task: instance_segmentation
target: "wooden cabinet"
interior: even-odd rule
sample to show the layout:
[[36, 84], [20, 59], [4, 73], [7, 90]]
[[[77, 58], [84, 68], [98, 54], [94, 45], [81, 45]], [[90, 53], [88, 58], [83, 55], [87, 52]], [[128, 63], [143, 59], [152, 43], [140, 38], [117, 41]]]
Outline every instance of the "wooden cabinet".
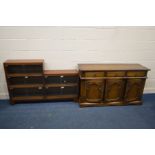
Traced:
[[11, 103], [21, 102], [34, 101], [44, 101], [48, 100], [67, 99], [73, 99], [77, 101], [78, 95], [78, 89], [79, 91], [78, 82], [79, 80], [78, 71], [74, 70], [43, 70], [43, 60], [8, 60], [4, 63], [4, 67], [6, 76], [6, 80], [8, 85], [8, 89]]
[[43, 60], [9, 60], [4, 63], [4, 67], [7, 81], [9, 94], [11, 103], [19, 102], [24, 101], [34, 101], [43, 100], [44, 98], [44, 84], [43, 65]]
[[11, 103], [33, 101], [43, 101], [56, 100], [63, 99], [61, 100], [70, 99], [80, 102], [80, 106], [98, 106], [115, 105], [119, 105], [138, 104], [142, 103], [143, 90], [149, 69], [141, 65], [137, 64], [78, 64], [79, 71], [75, 70], [43, 70], [43, 60], [7, 60], [4, 64], [6, 79]]
[[78, 83], [79, 80], [78, 71], [74, 70], [46, 70], [45, 72], [44, 70], [45, 80], [45, 98], [46, 100], [57, 99], [74, 99], [76, 102], [78, 98], [78, 88], [79, 90]]
[[147, 78], [147, 72], [150, 70], [145, 67], [138, 64], [79, 64], [80, 84], [80, 95], [79, 99], [80, 103], [80, 106], [95, 106], [116, 105], [138, 104], [142, 103], [142, 96], [146, 78]]

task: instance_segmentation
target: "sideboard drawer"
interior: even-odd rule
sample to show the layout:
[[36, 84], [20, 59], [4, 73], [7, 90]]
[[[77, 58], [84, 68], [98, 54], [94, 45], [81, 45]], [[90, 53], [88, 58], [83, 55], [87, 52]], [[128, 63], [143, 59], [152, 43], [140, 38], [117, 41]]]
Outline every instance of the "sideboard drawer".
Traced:
[[104, 77], [105, 73], [103, 72], [95, 72], [97, 71], [93, 72], [87, 72], [89, 71], [82, 73], [82, 76], [87, 77]]
[[146, 76], [146, 71], [128, 71], [127, 74], [128, 77], [141, 77]]
[[125, 76], [125, 72], [111, 71], [109, 72], [107, 72], [107, 76], [110, 77], [124, 77]]

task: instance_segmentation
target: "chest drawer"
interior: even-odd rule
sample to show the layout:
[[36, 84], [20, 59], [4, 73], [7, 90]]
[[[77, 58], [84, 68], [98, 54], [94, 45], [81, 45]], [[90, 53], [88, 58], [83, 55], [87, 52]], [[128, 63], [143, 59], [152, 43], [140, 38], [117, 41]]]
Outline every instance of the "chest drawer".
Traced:
[[57, 82], [57, 84], [72, 83], [77, 83], [78, 81], [78, 76], [67, 76], [62, 75], [58, 76], [45, 76], [45, 82], [48, 84], [53, 84], [51, 83], [56, 84]]
[[111, 71], [109, 72], [107, 72], [107, 76], [110, 77], [124, 77], [125, 76], [125, 72]]
[[146, 71], [128, 71], [127, 74], [128, 77], [141, 77], [146, 76]]
[[86, 72], [82, 72], [82, 77], [104, 77], [105, 73], [104, 72], [92, 71], [88, 71]]

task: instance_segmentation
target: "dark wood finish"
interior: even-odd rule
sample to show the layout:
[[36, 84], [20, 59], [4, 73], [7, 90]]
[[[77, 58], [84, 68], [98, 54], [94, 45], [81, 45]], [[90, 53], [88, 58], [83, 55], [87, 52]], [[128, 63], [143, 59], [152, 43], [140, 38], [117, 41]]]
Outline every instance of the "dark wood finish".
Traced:
[[6, 77], [8, 88], [11, 103], [21, 102], [36, 101], [64, 99], [72, 99], [76, 101], [78, 100], [78, 83], [79, 79], [78, 72], [77, 70], [43, 70], [43, 62], [45, 62], [41, 59], [37, 60], [33, 59], [35, 60], [8, 60], [4, 62], [4, 66]]
[[42, 100], [44, 97], [44, 83], [43, 64], [43, 60], [41, 59], [27, 60], [23, 59], [25, 60], [6, 60], [8, 61], [4, 62], [4, 66], [8, 88], [10, 98], [10, 102], [13, 103], [19, 102], [22, 101], [27, 101]]
[[79, 79], [78, 72], [77, 70], [46, 70], [44, 71], [45, 81], [45, 99], [49, 100], [50, 99], [70, 99], [77, 100], [78, 96], [78, 83]]
[[95, 106], [116, 105], [138, 104], [142, 103], [142, 96], [146, 78], [147, 78], [147, 73], [149, 69], [141, 65], [137, 64], [79, 64], [80, 88], [80, 96], [79, 98], [80, 106]]
[[[79, 71], [75, 70], [43, 70], [43, 64], [44, 60], [40, 59], [36, 60], [8, 60], [4, 62], [4, 66], [7, 84], [11, 103], [22, 102], [36, 101], [57, 100], [64, 100], [71, 99], [77, 102], [79, 97], [80, 106], [94, 106], [117, 105], [140, 104], [142, 103], [143, 88], [144, 90], [145, 83], [149, 69], [139, 64], [79, 64]], [[79, 87], [79, 77], [80, 79], [80, 89]], [[80, 96], [78, 95], [80, 90]]]

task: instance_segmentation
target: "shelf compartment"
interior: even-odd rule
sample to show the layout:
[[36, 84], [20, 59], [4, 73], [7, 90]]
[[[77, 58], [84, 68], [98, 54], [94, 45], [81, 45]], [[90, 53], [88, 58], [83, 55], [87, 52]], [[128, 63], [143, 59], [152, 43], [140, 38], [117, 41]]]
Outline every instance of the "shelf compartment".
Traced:
[[43, 74], [41, 73], [14, 73], [12, 74], [7, 74], [7, 76], [8, 78], [13, 77], [19, 77], [32, 76], [36, 76], [34, 77], [39, 76], [43, 76]]
[[10, 90], [11, 92], [11, 96], [14, 97], [30, 96], [43, 96], [44, 95], [44, 91], [43, 87], [39, 87], [37, 88], [14, 88]]
[[8, 74], [12, 74], [15, 73], [13, 74], [20, 73], [42, 73], [43, 71], [43, 66], [41, 65], [17, 65], [11, 64], [13, 65], [9, 65], [6, 67]]
[[77, 83], [78, 81], [78, 76], [67, 76], [62, 75], [58, 76], [45, 76], [45, 83], [49, 84], [52, 83], [57, 84], [58, 83], [62, 83], [60, 84], [65, 83]]
[[44, 100], [44, 96], [22, 96], [18, 97], [13, 97], [12, 100], [15, 101], [27, 101], [40, 100]]
[[27, 84], [43, 84], [44, 80], [44, 77], [42, 76], [25, 76], [21, 77], [9, 77], [8, 79], [9, 85], [21, 85], [24, 84], [22, 85]]
[[76, 86], [62, 86], [58, 87], [46, 87], [46, 93], [47, 97], [49, 95], [67, 95], [74, 94], [78, 94], [78, 87]]

